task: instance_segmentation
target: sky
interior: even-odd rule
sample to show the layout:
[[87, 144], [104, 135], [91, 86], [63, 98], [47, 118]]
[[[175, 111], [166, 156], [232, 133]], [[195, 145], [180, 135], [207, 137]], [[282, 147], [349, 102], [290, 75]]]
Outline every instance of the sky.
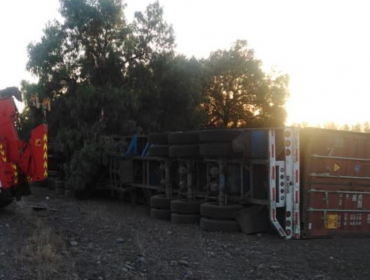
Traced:
[[[287, 103], [288, 117], [287, 125], [296, 122], [307, 122], [312, 125], [333, 121], [339, 124], [362, 122], [370, 120], [370, 113], [368, 109], [370, 102], [370, 91], [369, 87], [370, 77], [370, 1], [353, 0], [344, 1], [336, 0], [197, 0], [159, 0], [160, 4], [164, 7], [164, 16], [166, 21], [173, 25], [176, 35], [177, 51], [190, 57], [207, 57], [211, 51], [230, 48], [231, 44], [239, 39], [247, 40], [250, 48], [254, 49], [258, 59], [262, 60], [264, 70], [268, 73], [273, 69], [290, 76], [290, 98]], [[21, 79], [32, 80], [30, 74], [25, 70], [27, 61], [27, 44], [39, 41], [46, 23], [58, 17], [59, 0], [2, 0], [0, 4], [0, 89], [9, 86], [19, 86]], [[135, 11], [143, 11], [152, 0], [126, 0], [127, 7], [125, 13], [130, 22]]]

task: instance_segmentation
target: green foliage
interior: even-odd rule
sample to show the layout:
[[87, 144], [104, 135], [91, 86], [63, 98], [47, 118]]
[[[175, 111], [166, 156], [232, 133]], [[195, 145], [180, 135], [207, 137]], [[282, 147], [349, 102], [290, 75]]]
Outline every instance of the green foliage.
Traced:
[[28, 141], [30, 137], [31, 131], [35, 126], [33, 121], [29, 119], [29, 111], [30, 109], [26, 107], [23, 111], [23, 112], [19, 114], [18, 121], [18, 131], [20, 139], [27, 142]]
[[205, 62], [205, 66], [207, 73], [208, 85], [204, 107], [209, 116], [208, 127], [239, 127], [280, 126], [284, 124], [286, 116], [284, 105], [288, 95], [288, 82], [289, 80], [287, 75], [272, 77], [265, 74], [261, 69], [262, 63], [254, 57], [254, 51], [247, 48], [247, 41], [237, 41], [230, 50], [220, 50], [213, 53], [210, 56]]
[[199, 104], [203, 101], [203, 93], [205, 90], [205, 85], [202, 80], [203, 72], [202, 66], [200, 62], [193, 58], [189, 60], [182, 56], [178, 56], [173, 59], [166, 62], [162, 66], [163, 71], [153, 71], [158, 74], [155, 78], [158, 85], [157, 89], [160, 95], [160, 103], [161, 113], [158, 120], [161, 125], [161, 131], [187, 130], [200, 129], [205, 117], [204, 112], [200, 110]]
[[70, 164], [66, 167], [66, 177], [67, 179], [66, 184], [67, 188], [77, 191], [88, 190], [93, 190], [100, 181], [104, 172], [108, 160], [107, 155], [110, 152], [118, 150], [117, 143], [108, 137], [100, 137], [95, 141], [89, 141], [84, 143], [83, 147], [79, 150], [74, 152], [71, 158]]
[[[135, 129], [139, 106], [139, 101], [144, 100], [134, 86], [137, 75], [137, 69], [147, 68], [156, 57], [172, 52], [174, 44], [173, 30], [163, 19], [163, 10], [157, 2], [148, 6], [144, 13], [136, 13], [132, 24], [127, 24], [124, 14], [124, 6], [121, 0], [61, 0], [60, 12], [64, 19], [63, 23], [56, 21], [48, 23], [40, 42], [28, 45], [29, 60], [26, 68], [39, 79], [37, 84], [23, 83], [22, 90], [26, 100], [30, 99], [31, 95], [37, 93], [41, 101], [45, 97], [52, 98], [52, 111], [48, 117], [50, 137], [55, 139], [55, 148], [71, 161], [67, 170], [73, 186], [81, 185], [79, 180], [90, 177], [90, 170], [97, 171], [93, 166], [100, 166], [99, 159], [103, 154], [105, 142], [101, 142], [102, 137], [114, 134], [129, 134]], [[36, 115], [28, 108], [22, 117], [25, 123], [38, 122], [42, 117]]]
[[136, 11], [133, 23], [129, 27], [131, 34], [129, 40], [125, 40], [125, 49], [124, 47], [126, 62], [130, 62], [130, 67], [135, 67], [139, 63], [145, 61], [149, 61], [158, 54], [163, 54], [173, 51], [175, 40], [173, 28], [164, 21], [163, 14], [163, 9], [159, 4], [159, 2], [155, 2], [149, 5], [144, 13]]
[[135, 88], [139, 94], [139, 102], [140, 106], [137, 118], [138, 122], [143, 127], [145, 131], [163, 131], [190, 130], [200, 128], [205, 118], [205, 113], [200, 107], [205, 89], [203, 74], [202, 64], [194, 58], [188, 59], [182, 56], [174, 56], [169, 54], [157, 56], [145, 69], [141, 69], [142, 73], [136, 77], [138, 77]]

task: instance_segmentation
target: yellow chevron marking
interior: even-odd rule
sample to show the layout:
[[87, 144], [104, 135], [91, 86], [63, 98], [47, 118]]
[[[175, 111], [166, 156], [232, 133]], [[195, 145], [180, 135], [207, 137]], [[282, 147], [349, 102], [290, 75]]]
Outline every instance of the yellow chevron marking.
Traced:
[[15, 169], [16, 171], [17, 167], [15, 164], [14, 164], [12, 164], [13, 169]]
[[44, 169], [47, 169], [48, 165], [46, 161], [44, 163]]
[[45, 150], [43, 151], [47, 151], [47, 143], [44, 143], [43, 149]]
[[46, 143], [47, 141], [48, 137], [47, 139], [47, 134], [45, 134], [43, 138], [43, 139]]
[[0, 149], [3, 149], [3, 144], [0, 144]]
[[48, 157], [47, 152], [45, 152], [43, 158], [46, 160]]
[[4, 156], [5, 155], [5, 151], [4, 150], [0, 150], [1, 155]]
[[18, 172], [16, 170], [14, 173], [15, 176], [18, 176]]
[[48, 173], [46, 169], [44, 172], [44, 177], [48, 177]]
[[7, 162], [7, 161], [6, 157], [2, 157], [3, 161], [3, 162]]

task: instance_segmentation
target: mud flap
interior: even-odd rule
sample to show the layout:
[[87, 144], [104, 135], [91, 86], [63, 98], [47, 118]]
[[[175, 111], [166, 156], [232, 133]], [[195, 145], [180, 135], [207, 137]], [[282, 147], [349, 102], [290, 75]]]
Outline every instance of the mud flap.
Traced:
[[266, 207], [262, 206], [250, 206], [252, 207], [245, 208], [235, 213], [234, 217], [238, 223], [243, 233], [248, 234], [264, 232], [268, 230], [269, 223], [268, 216], [268, 211]]

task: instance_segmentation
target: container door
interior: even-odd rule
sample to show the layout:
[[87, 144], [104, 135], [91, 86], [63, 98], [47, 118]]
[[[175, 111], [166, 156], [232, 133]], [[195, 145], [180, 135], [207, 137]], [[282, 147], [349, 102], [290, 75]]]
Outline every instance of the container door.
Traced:
[[303, 223], [303, 236], [310, 237], [320, 237], [340, 235], [345, 236], [364, 235], [370, 233], [370, 134], [314, 129], [307, 129], [301, 132], [301, 152], [303, 160], [302, 192], [301, 192], [303, 203], [302, 211]]

